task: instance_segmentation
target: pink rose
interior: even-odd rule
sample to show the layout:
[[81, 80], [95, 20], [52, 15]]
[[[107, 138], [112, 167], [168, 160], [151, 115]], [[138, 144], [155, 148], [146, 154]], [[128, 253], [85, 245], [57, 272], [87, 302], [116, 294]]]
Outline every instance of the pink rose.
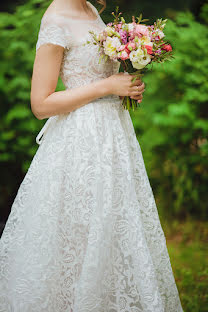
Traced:
[[122, 23], [120, 22], [119, 24], [115, 25], [115, 29], [118, 33], [121, 29], [122, 31]]
[[134, 31], [129, 31], [129, 35], [131, 41], [132, 40], [135, 38], [136, 34]]
[[121, 60], [125, 60], [129, 58], [129, 55], [126, 51], [122, 51], [121, 54], [120, 58]]
[[119, 30], [120, 37], [123, 44], [126, 44], [127, 42], [127, 32], [122, 30], [123, 29]]
[[159, 41], [160, 39], [159, 35], [158, 37], [157, 35], [154, 39], [155, 41]]
[[122, 27], [122, 23], [118, 23], [120, 24], [117, 24], [118, 29], [121, 29]]
[[125, 50], [126, 46], [125, 45], [121, 45], [118, 50], [118, 51], [122, 51]]
[[164, 45], [162, 48], [162, 50], [165, 50], [167, 52], [172, 51], [172, 47], [169, 43], [168, 45]]
[[126, 46], [129, 51], [135, 50], [136, 48], [136, 44], [133, 42], [131, 42], [126, 45], [128, 46]]
[[128, 42], [125, 46], [125, 50], [129, 55], [130, 53], [133, 49], [134, 48], [135, 50], [136, 46], [135, 43], [131, 42], [129, 44]]
[[148, 45], [143, 46], [146, 48], [148, 54], [151, 54], [149, 55], [153, 54], [153, 50], [152, 46]]
[[139, 25], [141, 24], [137, 25], [136, 24], [136, 29], [135, 30], [138, 34], [142, 34], [144, 36], [149, 36], [149, 30], [147, 26], [143, 25]]

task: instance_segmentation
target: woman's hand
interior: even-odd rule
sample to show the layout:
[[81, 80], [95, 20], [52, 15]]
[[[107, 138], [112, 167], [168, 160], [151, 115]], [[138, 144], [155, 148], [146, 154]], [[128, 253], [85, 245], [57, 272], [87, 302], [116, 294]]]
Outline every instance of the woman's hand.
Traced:
[[124, 73], [118, 73], [107, 78], [108, 82], [108, 88], [110, 89], [109, 92], [113, 94], [118, 95], [121, 97], [128, 96], [132, 99], [137, 100], [140, 104], [141, 102], [143, 97], [143, 93], [145, 90], [145, 84], [140, 80], [142, 79], [138, 79], [133, 83], [132, 84], [132, 79], [136, 76]]

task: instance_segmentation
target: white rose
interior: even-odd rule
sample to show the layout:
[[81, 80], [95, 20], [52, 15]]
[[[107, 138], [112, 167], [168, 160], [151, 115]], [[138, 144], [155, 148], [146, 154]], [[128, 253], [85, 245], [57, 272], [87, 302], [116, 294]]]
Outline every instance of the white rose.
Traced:
[[105, 33], [106, 31], [107, 35], [111, 37], [112, 35], [113, 37], [114, 31], [110, 26], [108, 26], [105, 28]]
[[145, 45], [148, 45], [153, 47], [153, 42], [150, 41], [152, 40], [148, 37], [144, 37], [141, 39], [141, 43]]
[[101, 32], [98, 36], [98, 41], [104, 41], [106, 38], [106, 36], [102, 33]]
[[137, 60], [139, 57], [144, 55], [144, 51], [141, 49], [141, 45], [135, 52], [134, 50], [130, 53], [129, 57], [130, 55], [130, 60], [133, 62], [137, 61]]
[[104, 43], [104, 48], [105, 54], [112, 58], [116, 56], [119, 49], [121, 45], [121, 44], [120, 40], [116, 37], [108, 37], [106, 41]]
[[148, 65], [151, 62], [151, 58], [149, 54], [147, 54], [145, 55], [143, 50], [140, 49], [136, 51], [132, 51], [130, 54], [130, 59], [132, 63], [132, 66], [136, 69], [142, 69]]

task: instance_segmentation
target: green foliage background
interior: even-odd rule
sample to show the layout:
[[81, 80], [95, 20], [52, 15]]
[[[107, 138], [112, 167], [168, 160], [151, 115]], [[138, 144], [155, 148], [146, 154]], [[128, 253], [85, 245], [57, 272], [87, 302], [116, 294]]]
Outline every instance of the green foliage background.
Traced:
[[[160, 201], [160, 207], [169, 213], [183, 217], [189, 215], [193, 215], [205, 218], [207, 205], [208, 161], [207, 162], [208, 150], [208, 144], [207, 140], [208, 128], [208, 112], [207, 108], [208, 98], [208, 82], [207, 78], [208, 66], [208, 52], [204, 48], [208, 43], [208, 28], [206, 24], [201, 24], [195, 20], [194, 16], [189, 12], [177, 14], [174, 20], [169, 20], [166, 33], [172, 44], [175, 50], [175, 60], [162, 66], [155, 66], [153, 71], [145, 78], [147, 89], [144, 105], [133, 117], [135, 127], [141, 140], [150, 174]], [[202, 17], [207, 7], [206, 6], [202, 9]]]
[[[207, 291], [207, 273], [205, 256], [206, 252], [207, 223], [203, 221], [207, 218], [207, 214], [208, 152], [208, 78], [208, 5], [206, 1], [195, 14], [183, 9], [190, 5], [191, 1], [172, 1], [168, 10], [161, 11], [161, 7], [165, 6], [165, 0], [144, 2], [138, 5], [137, 1], [132, 1], [131, 5], [125, 0], [115, 1], [110, 3], [102, 15], [106, 23], [111, 20], [111, 12], [118, 3], [126, 18], [144, 12], [145, 18], [151, 16], [153, 20], [158, 17], [169, 17], [166, 33], [175, 51], [175, 60], [162, 66], [156, 66], [145, 76], [146, 90], [142, 106], [135, 112], [130, 112], [138, 139], [141, 145], [146, 166], [156, 199], [158, 208], [168, 241], [169, 254], [174, 258], [173, 267], [185, 312], [205, 312], [208, 305]], [[44, 0], [29, 0], [25, 2], [21, 0], [22, 4], [0, 14], [0, 98], [1, 102], [0, 109], [1, 120], [0, 125], [0, 199], [1, 221], [5, 222], [9, 213], [13, 201], [20, 184], [38, 147], [34, 139], [45, 121], [39, 121], [33, 115], [30, 108], [30, 89], [33, 63], [35, 55], [35, 48], [41, 17], [49, 2]], [[64, 89], [60, 80], [56, 90]]]

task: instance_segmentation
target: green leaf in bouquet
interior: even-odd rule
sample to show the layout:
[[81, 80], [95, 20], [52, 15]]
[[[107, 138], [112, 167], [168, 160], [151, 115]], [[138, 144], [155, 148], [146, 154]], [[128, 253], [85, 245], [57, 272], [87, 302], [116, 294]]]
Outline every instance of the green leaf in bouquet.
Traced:
[[114, 35], [115, 36], [119, 38], [121, 38], [121, 35], [117, 32], [115, 32]]
[[132, 110], [135, 111], [135, 100], [133, 100], [131, 101], [132, 105], [130, 106], [132, 106]]
[[136, 18], [138, 19], [137, 23], [140, 24], [142, 20], [143, 15], [141, 13], [140, 16]]
[[150, 20], [148, 19], [142, 19], [141, 23], [142, 21], [142, 23], [147, 22]]
[[134, 83], [137, 79], [137, 77], [135, 77], [132, 79], [132, 83]]
[[139, 42], [139, 37], [137, 36], [135, 36], [135, 40], [134, 38], [135, 42]]
[[126, 22], [124, 18], [122, 16], [121, 19], [122, 23], [124, 23], [125, 25]]
[[119, 12], [119, 6], [116, 6], [115, 12], [112, 12], [112, 14], [114, 17], [114, 24], [117, 25], [118, 24], [120, 20], [120, 15], [123, 13]]
[[127, 109], [130, 110], [130, 105], [131, 107], [130, 103], [131, 105], [130, 100], [130, 98], [128, 96], [126, 100], [127, 104], [126, 102], [127, 106]]

